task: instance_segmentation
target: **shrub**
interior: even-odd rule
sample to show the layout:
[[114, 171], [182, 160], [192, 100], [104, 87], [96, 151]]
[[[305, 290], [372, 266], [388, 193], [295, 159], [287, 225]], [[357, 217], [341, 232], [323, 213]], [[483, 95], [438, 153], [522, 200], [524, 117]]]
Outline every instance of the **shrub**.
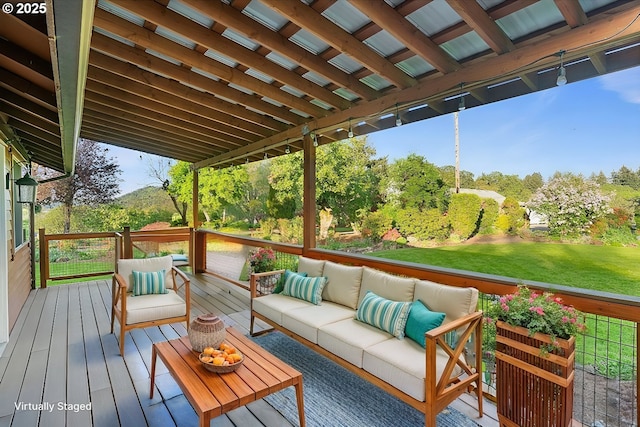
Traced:
[[264, 238], [269, 237], [273, 234], [273, 230], [277, 227], [277, 222], [275, 218], [268, 217], [260, 221], [260, 232], [263, 237]]
[[526, 211], [521, 207], [516, 199], [511, 197], [507, 197], [502, 204], [502, 212], [498, 218], [498, 228], [499, 228], [508, 234], [515, 234], [525, 225], [525, 221], [524, 217]]
[[376, 211], [374, 212], [369, 212], [363, 215], [362, 216], [362, 234], [365, 236], [369, 236], [375, 241], [380, 241], [383, 236], [392, 228], [393, 222], [393, 218], [387, 213], [383, 211]]
[[497, 201], [493, 199], [482, 199], [482, 205], [480, 213], [480, 222], [478, 232], [478, 234], [491, 234], [493, 231], [499, 216], [499, 205]]
[[452, 228], [452, 232], [456, 234], [462, 239], [466, 239], [472, 236], [477, 231], [481, 205], [481, 198], [475, 194], [458, 193], [451, 195], [447, 217]]
[[408, 208], [398, 212], [397, 225], [404, 236], [413, 236], [418, 239], [427, 240], [445, 240], [450, 235], [450, 227], [448, 219], [440, 213], [439, 209], [430, 209], [423, 212], [416, 208]]
[[301, 217], [296, 217], [292, 219], [281, 218], [277, 220], [278, 228], [280, 232], [280, 241], [287, 243], [301, 243], [303, 236], [303, 221]]

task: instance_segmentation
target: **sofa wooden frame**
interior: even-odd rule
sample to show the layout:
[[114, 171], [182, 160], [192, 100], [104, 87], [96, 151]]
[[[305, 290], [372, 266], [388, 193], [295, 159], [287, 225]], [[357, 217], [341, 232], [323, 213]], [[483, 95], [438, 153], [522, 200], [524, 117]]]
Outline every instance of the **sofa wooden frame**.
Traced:
[[[187, 331], [190, 323], [190, 280], [186, 274], [174, 266], [171, 270], [172, 286], [167, 289], [172, 289], [177, 293], [181, 287], [185, 286], [185, 294], [186, 312], [184, 316], [165, 318], [131, 324], [127, 324], [125, 319], [126, 313], [127, 296], [128, 285], [123, 276], [118, 273], [114, 273], [112, 281], [111, 327], [111, 334], [114, 330], [114, 321], [116, 317], [120, 325], [119, 343], [120, 353], [124, 357], [124, 351], [125, 333], [130, 330], [138, 328], [144, 328], [152, 326], [182, 322], [186, 322]], [[176, 278], [178, 277], [182, 280], [182, 284], [178, 285]], [[120, 308], [118, 308], [118, 302], [120, 302]]]
[[[289, 330], [253, 310], [253, 300], [267, 294], [258, 293], [258, 278], [276, 274], [282, 274], [285, 270], [278, 270], [270, 272], [251, 274], [250, 283], [251, 308], [250, 327], [250, 335], [255, 336], [274, 330], [278, 330], [330, 359], [343, 367], [396, 397], [425, 414], [425, 427], [436, 427], [436, 416], [463, 393], [473, 392], [477, 395], [479, 417], [483, 417], [483, 394], [481, 366], [482, 362], [482, 325], [483, 315], [482, 311], [477, 311], [427, 332], [426, 337], [425, 362], [426, 366], [425, 393], [425, 402], [419, 401], [363, 369], [358, 367], [335, 355], [329, 351]], [[440, 347], [450, 356], [439, 382], [427, 380], [436, 377], [436, 347]], [[460, 359], [470, 341], [473, 345], [472, 356], [477, 369]], [[448, 333], [457, 330], [461, 331], [457, 344], [453, 347], [448, 344], [446, 338]], [[255, 318], [262, 320], [273, 328], [254, 333]], [[451, 376], [457, 365], [463, 370], [459, 376]]]

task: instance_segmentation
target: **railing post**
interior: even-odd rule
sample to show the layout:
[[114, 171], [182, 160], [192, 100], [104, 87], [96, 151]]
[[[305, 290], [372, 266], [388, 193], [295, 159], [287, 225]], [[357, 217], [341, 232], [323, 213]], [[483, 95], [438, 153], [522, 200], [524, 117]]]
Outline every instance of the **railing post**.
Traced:
[[115, 232], [114, 236], [115, 242], [115, 248], [114, 252], [115, 256], [114, 265], [114, 272], [117, 272], [117, 264], [119, 259], [121, 259], [122, 253], [122, 238], [120, 234]]
[[46, 288], [46, 284], [48, 279], [49, 273], [49, 253], [48, 242], [44, 228], [39, 228], [39, 242], [40, 264], [40, 288]]
[[203, 273], [206, 269], [206, 249], [207, 233], [198, 231], [195, 231], [193, 248], [192, 261], [192, 271], [195, 273]]
[[123, 258], [126, 259], [132, 259], [133, 257], [133, 244], [131, 238], [131, 231], [129, 226], [125, 226], [123, 234], [124, 234], [124, 251]]

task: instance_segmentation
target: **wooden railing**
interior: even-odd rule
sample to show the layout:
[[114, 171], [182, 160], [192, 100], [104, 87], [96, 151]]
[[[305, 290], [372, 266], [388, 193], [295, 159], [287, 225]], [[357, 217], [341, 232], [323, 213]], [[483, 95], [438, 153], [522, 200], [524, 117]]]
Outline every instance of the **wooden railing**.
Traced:
[[[640, 319], [640, 298], [540, 282], [521, 280], [513, 278], [406, 262], [390, 260], [369, 256], [322, 249], [304, 249], [297, 245], [286, 245], [264, 240], [243, 237], [205, 230], [198, 230], [195, 234], [195, 272], [209, 272], [206, 264], [207, 242], [226, 242], [244, 245], [250, 247], [270, 247], [277, 251], [345, 264], [366, 266], [388, 272], [460, 287], [475, 287], [484, 295], [503, 295], [516, 291], [518, 284], [525, 284], [531, 288], [553, 293], [586, 314], [588, 322], [607, 328], [611, 327], [626, 328], [634, 332], [629, 342], [622, 342], [619, 336], [617, 342], [609, 341], [616, 345], [632, 347], [633, 357], [630, 376], [635, 390], [635, 398], [632, 391], [632, 409], [631, 420], [623, 420], [620, 414], [604, 414], [604, 418], [618, 418], [618, 423], [604, 421], [604, 425], [637, 425], [639, 419], [640, 389], [637, 379], [637, 368], [640, 364], [640, 355], [637, 351], [637, 344], [640, 340], [640, 330], [638, 326]], [[582, 349], [586, 353], [602, 360], [608, 360], [608, 353], [598, 355], [595, 342], [592, 349]], [[582, 337], [590, 342], [600, 339], [594, 331], [591, 335]], [[600, 383], [595, 383], [596, 388], [605, 387]], [[594, 367], [585, 367], [585, 372], [590, 370]], [[583, 411], [594, 410], [587, 406]], [[236, 283], [233, 279], [229, 277], [229, 282]], [[594, 420], [590, 420], [588, 425], [593, 425]], [[609, 342], [602, 346], [609, 347]]]
[[[173, 244], [177, 242], [184, 242], [184, 250], [188, 258], [192, 259], [190, 255], [193, 244], [193, 230], [185, 227], [161, 230], [143, 231], [131, 231], [128, 227], [121, 232], [76, 233], [62, 234], [47, 234], [45, 229], [39, 229], [39, 259], [40, 287], [45, 288], [48, 281], [57, 281], [79, 279], [109, 275], [113, 274], [117, 260], [123, 258], [143, 257], [156, 255], [160, 252], [166, 252], [168, 248], [160, 248], [160, 245]], [[154, 253], [152, 255], [149, 245], [145, 247], [144, 242], [152, 244]], [[51, 256], [54, 251], [56, 256]]]

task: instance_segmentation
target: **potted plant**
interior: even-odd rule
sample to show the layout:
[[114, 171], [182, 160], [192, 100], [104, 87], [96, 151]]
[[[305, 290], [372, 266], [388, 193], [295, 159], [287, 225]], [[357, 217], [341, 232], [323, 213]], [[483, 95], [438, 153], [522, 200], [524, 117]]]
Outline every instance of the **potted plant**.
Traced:
[[489, 316], [496, 321], [496, 367], [498, 415], [501, 426], [529, 426], [568, 427], [572, 421], [575, 335], [584, 329], [581, 313], [552, 294], [533, 291], [525, 286], [519, 286], [515, 293], [501, 297], [489, 307]]
[[[276, 256], [274, 251], [268, 247], [260, 248], [252, 250], [249, 255], [249, 262], [251, 273], [263, 273], [273, 271], [275, 267]], [[262, 293], [271, 293], [280, 276], [278, 275], [268, 275], [264, 276], [259, 276], [255, 278], [258, 285], [258, 291]]]

